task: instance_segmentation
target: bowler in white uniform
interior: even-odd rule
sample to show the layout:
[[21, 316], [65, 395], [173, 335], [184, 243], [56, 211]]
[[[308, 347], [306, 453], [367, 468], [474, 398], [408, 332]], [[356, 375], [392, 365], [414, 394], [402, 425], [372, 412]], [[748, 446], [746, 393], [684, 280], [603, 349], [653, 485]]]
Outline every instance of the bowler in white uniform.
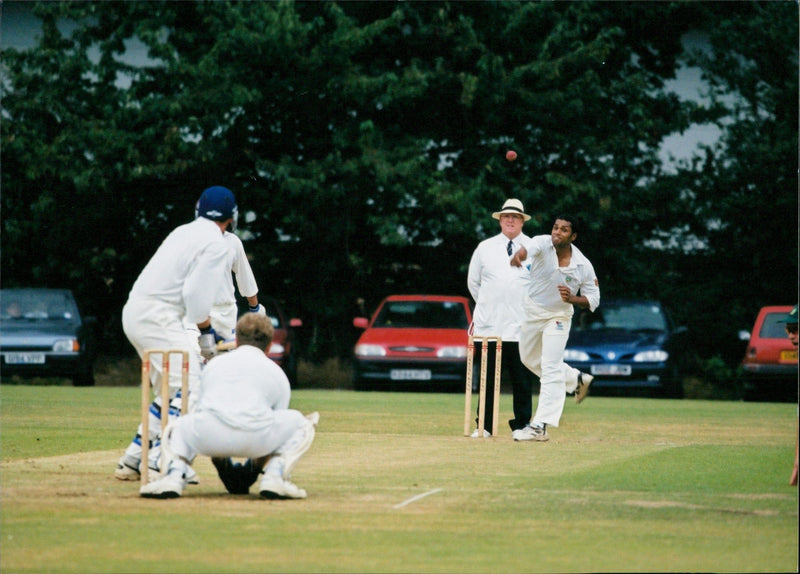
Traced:
[[600, 291], [597, 278], [592, 264], [573, 243], [577, 236], [578, 222], [572, 215], [561, 215], [556, 218], [550, 235], [539, 235], [532, 238], [511, 258], [511, 265], [519, 267], [530, 262], [530, 280], [528, 292], [524, 300], [519, 350], [523, 363], [540, 378], [541, 385], [538, 405], [531, 424], [516, 435], [515, 440], [548, 441], [547, 426], [558, 427], [564, 406], [566, 393], [575, 393], [577, 403], [585, 397], [593, 377], [569, 366], [562, 361], [569, 335], [575, 305], [595, 311], [600, 301]]

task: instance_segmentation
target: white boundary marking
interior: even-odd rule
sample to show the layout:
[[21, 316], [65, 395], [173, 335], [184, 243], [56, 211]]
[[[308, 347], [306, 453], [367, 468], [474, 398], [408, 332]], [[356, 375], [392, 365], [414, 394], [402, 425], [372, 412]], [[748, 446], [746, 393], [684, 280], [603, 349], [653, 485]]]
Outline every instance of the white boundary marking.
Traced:
[[430, 495], [437, 493], [443, 490], [442, 488], [437, 488], [410, 498], [392, 507], [396, 509], [404, 507], [412, 503]]

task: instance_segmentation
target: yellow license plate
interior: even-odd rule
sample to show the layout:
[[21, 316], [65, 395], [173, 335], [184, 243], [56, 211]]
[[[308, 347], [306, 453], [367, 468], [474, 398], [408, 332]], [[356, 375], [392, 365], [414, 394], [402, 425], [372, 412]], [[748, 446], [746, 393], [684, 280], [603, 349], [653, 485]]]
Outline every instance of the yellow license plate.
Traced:
[[798, 362], [798, 351], [794, 350], [785, 350], [780, 352], [780, 360], [783, 362]]

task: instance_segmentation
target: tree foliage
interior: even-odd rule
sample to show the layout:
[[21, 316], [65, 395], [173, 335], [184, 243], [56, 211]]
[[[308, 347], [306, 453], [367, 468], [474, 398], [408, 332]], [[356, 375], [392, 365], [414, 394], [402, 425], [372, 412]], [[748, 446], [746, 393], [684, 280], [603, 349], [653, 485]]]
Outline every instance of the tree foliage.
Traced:
[[[44, 2], [34, 7], [43, 27], [35, 48], [4, 51], [2, 162], [3, 283], [72, 286], [108, 324], [109, 341], [122, 342], [118, 315], [134, 279], [169, 229], [193, 217], [193, 205], [203, 188], [217, 183], [234, 189], [244, 216], [241, 226], [262, 293], [282, 298], [310, 326], [310, 356], [348, 354], [351, 341], [344, 337], [359, 297], [370, 306], [389, 292], [466, 292], [466, 267], [475, 244], [498, 230], [490, 216], [508, 196], [521, 198], [535, 219], [525, 227], [529, 234], [547, 233], [554, 215], [567, 210], [586, 221], [578, 243], [598, 269], [604, 295], [660, 297], [673, 306], [682, 322], [701, 326], [730, 319], [730, 308], [746, 324], [761, 303], [796, 299], [797, 6], [792, 3], [492, 2]], [[725, 128], [723, 141], [673, 173], [665, 171], [658, 154], [663, 137], [711, 120]], [[682, 100], [664, 88], [683, 61], [698, 65], [712, 82], [712, 105]], [[681, 42], [684, 32], [708, 30], [713, 50], [689, 58]], [[737, 280], [746, 267], [776, 273], [767, 287]], [[684, 246], [689, 236], [704, 246], [690, 250], [665, 247], [665, 238]], [[516, 163], [503, 160], [507, 148], [519, 151]], [[734, 111], [724, 107], [731, 94], [739, 95]]]

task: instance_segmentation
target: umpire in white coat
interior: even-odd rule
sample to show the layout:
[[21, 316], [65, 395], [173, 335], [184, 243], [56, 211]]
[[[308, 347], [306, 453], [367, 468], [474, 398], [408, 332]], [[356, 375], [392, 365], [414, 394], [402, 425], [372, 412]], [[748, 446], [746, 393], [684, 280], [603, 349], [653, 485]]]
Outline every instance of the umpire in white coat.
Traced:
[[[189, 352], [189, 381], [190, 393], [196, 386], [201, 370], [199, 358], [192, 350], [195, 344], [192, 338], [197, 336], [184, 327], [184, 320], [194, 324], [204, 334], [215, 334], [209, 319], [211, 309], [220, 290], [226, 273], [230, 274], [229, 259], [230, 249], [222, 234], [238, 219], [238, 207], [233, 193], [225, 187], [215, 186], [205, 190], [196, 204], [198, 217], [190, 223], [179, 226], [168, 235], [151, 258], [133, 285], [122, 313], [123, 330], [141, 358], [147, 349], [185, 350]], [[156, 447], [161, 432], [161, 408], [169, 408], [171, 417], [179, 415], [180, 372], [176, 368], [168, 375], [172, 407], [162, 405], [159, 395], [150, 406], [149, 442]], [[119, 461], [114, 476], [121, 480], [140, 480], [142, 429], [140, 425], [134, 438]], [[151, 384], [160, 389], [162, 373], [160, 356], [152, 357]], [[157, 468], [158, 449], [153, 447], [150, 467]]]
[[[522, 304], [527, 291], [530, 277], [528, 269], [509, 265], [510, 259], [529, 238], [522, 231], [523, 224], [530, 219], [519, 199], [508, 199], [500, 211], [494, 212], [491, 217], [499, 221], [500, 233], [481, 242], [475, 250], [470, 261], [467, 281], [469, 290], [476, 303], [473, 319], [473, 336], [499, 336], [502, 340], [502, 368], [509, 373], [512, 382], [514, 418], [509, 421], [512, 432], [525, 427], [531, 421], [533, 375], [522, 363], [519, 355], [520, 323], [523, 315]], [[486, 412], [484, 426], [485, 435], [491, 433], [493, 421], [493, 380], [495, 369], [496, 343], [490, 341], [488, 351]], [[475, 374], [479, 373], [482, 350], [480, 344], [475, 344]], [[477, 428], [472, 436], [479, 436]]]

